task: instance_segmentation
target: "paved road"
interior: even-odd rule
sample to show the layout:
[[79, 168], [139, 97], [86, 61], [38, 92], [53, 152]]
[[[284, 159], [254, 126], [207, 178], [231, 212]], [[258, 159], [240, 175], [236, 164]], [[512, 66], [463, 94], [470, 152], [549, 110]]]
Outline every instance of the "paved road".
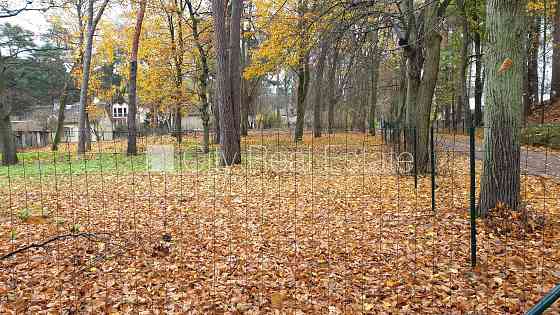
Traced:
[[[560, 153], [544, 148], [533, 148], [523, 147], [521, 153], [521, 162], [522, 174], [526, 173], [530, 175], [547, 176], [560, 179]], [[469, 154], [469, 145], [467, 137], [456, 137], [455, 139], [451, 139], [446, 135], [442, 136], [437, 136], [437, 147], [443, 148], [443, 150], [459, 152]], [[482, 160], [484, 155], [482, 141], [478, 140], [475, 146], [476, 146], [475, 156], [477, 160]]]

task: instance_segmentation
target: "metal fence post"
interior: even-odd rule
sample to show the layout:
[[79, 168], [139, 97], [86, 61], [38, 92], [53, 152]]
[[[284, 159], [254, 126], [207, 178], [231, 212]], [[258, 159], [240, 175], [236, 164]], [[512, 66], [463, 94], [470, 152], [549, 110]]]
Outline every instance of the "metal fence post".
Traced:
[[525, 314], [527, 315], [539, 315], [541, 314], [560, 298], [560, 284], [558, 285], [557, 285], [544, 297], [534, 306]]
[[435, 213], [436, 207], [435, 195], [436, 181], [436, 177], [435, 179], [436, 173], [435, 153], [434, 142], [434, 130], [433, 125], [430, 129], [430, 149], [431, 171], [431, 203], [432, 211], [434, 211]]
[[471, 238], [471, 266], [474, 267], [476, 266], [477, 253], [477, 249], [476, 216], [476, 202], [475, 198], [476, 188], [476, 183], [475, 152], [475, 128], [470, 126], [469, 130], [470, 146], [470, 186], [470, 216]]
[[413, 130], [414, 141], [413, 145], [414, 155], [413, 157], [414, 161], [414, 177], [415, 189], [419, 188], [418, 187], [418, 173], [417, 166], [418, 168], [417, 157], [417, 130], [415, 127]]

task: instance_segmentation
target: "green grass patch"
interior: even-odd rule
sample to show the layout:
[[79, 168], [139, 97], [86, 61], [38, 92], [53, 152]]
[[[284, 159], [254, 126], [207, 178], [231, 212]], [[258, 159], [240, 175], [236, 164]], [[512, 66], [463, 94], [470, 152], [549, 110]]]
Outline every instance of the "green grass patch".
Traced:
[[[63, 153], [38, 151], [40, 152], [26, 152], [18, 153], [19, 163], [11, 166], [0, 166], [0, 186], [5, 185], [9, 179], [16, 181], [22, 178], [38, 180], [44, 178], [55, 176], [78, 176], [88, 174], [111, 173], [125, 174], [146, 172], [150, 171], [149, 159], [146, 153], [133, 156], [129, 156], [124, 153], [96, 153], [92, 152], [82, 156], [72, 153]], [[207, 171], [215, 167], [219, 158], [219, 151], [214, 150], [207, 154], [200, 153], [194, 150], [180, 152], [175, 151], [173, 168], [172, 172], [195, 171]], [[246, 163], [248, 159], [244, 158], [242, 162]]]
[[545, 125], [531, 126], [523, 129], [521, 137], [522, 144], [526, 145], [543, 146], [549, 147], [555, 149], [560, 149], [560, 125], [554, 124], [543, 124]]

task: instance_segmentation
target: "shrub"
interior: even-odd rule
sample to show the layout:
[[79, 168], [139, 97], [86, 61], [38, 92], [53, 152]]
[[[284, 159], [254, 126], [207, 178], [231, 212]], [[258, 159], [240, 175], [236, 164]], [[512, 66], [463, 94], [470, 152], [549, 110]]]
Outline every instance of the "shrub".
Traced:
[[26, 208], [20, 210], [18, 214], [18, 218], [22, 221], [24, 222], [28, 220], [32, 213], [30, 209]]
[[70, 228], [70, 232], [73, 233], [79, 233], [80, 231], [81, 226], [78, 224], [73, 224]]
[[531, 145], [541, 146], [545, 146], [550, 147], [556, 149], [560, 149], [560, 125], [547, 124], [545, 125], [531, 126], [524, 129], [521, 134], [521, 138], [522, 144]]

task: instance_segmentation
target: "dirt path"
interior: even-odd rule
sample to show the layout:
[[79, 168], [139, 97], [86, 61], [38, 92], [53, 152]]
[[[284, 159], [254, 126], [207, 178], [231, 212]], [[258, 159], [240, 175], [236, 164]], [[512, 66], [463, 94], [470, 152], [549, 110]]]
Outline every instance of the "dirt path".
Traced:
[[[553, 178], [560, 179], [560, 153], [544, 148], [522, 147], [521, 154], [521, 164], [522, 174], [553, 177]], [[464, 136], [458, 136], [454, 137], [446, 135], [438, 135], [436, 141], [436, 146], [439, 150], [452, 151], [459, 153], [469, 154], [469, 139]], [[484, 151], [482, 141], [483, 140], [477, 139], [475, 147], [476, 147], [475, 156], [477, 160], [482, 160], [484, 156]]]

